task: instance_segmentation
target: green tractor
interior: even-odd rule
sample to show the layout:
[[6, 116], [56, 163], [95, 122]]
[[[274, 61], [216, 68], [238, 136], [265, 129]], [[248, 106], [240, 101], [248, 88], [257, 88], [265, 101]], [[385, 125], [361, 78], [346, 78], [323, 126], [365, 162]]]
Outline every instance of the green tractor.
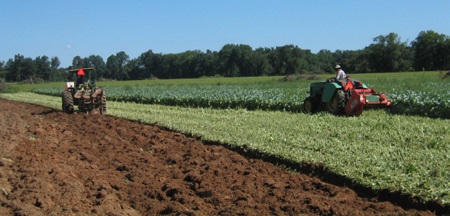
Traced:
[[70, 114], [75, 111], [74, 107], [77, 106], [80, 112], [106, 114], [106, 91], [101, 88], [95, 86], [95, 82], [90, 78], [93, 78], [93, 72], [95, 72], [95, 68], [89, 67], [91, 68], [81, 68], [68, 71], [68, 81], [62, 94], [62, 111]]
[[328, 79], [324, 82], [319, 82], [311, 83], [310, 86], [309, 96], [304, 101], [304, 112], [311, 113], [324, 109], [329, 112], [338, 115], [346, 114], [347, 115], [357, 116], [361, 115], [364, 107], [391, 107], [392, 103], [387, 98], [385, 93], [379, 93], [373, 89], [368, 87], [362, 82], [347, 77], [346, 79], [342, 80]]

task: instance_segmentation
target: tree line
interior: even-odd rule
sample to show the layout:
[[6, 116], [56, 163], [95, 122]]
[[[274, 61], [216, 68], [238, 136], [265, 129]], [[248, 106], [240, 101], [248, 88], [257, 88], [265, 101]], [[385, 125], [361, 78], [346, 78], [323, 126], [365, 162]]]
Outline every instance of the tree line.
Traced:
[[191, 50], [176, 54], [167, 54], [155, 53], [151, 50], [146, 51], [136, 58], [132, 59], [123, 51], [119, 52], [108, 57], [106, 63], [100, 55], [91, 55], [87, 57], [77, 56], [73, 58], [72, 65], [68, 68], [60, 68], [60, 62], [58, 57], [39, 56], [34, 59], [17, 54], [6, 62], [0, 61], [0, 78], [10, 82], [41, 80], [46, 81], [56, 81], [65, 80], [67, 69], [85, 67], [96, 67], [96, 79], [133, 80], [159, 78], [163, 79], [182, 78], [195, 78], [207, 76], [222, 76], [229, 77], [248, 76], [304, 74], [321, 73], [333, 73], [334, 64], [340, 64], [347, 73], [394, 72], [428, 70], [450, 70], [450, 37], [430, 30], [420, 32], [414, 41], [410, 43], [403, 41], [395, 32], [373, 38], [373, 43], [363, 49], [357, 50], [337, 50], [333, 52], [325, 49], [313, 54], [309, 49], [302, 49], [294, 45], [288, 45], [272, 48], [254, 48], [244, 44], [225, 44], [220, 51], [208, 51]]

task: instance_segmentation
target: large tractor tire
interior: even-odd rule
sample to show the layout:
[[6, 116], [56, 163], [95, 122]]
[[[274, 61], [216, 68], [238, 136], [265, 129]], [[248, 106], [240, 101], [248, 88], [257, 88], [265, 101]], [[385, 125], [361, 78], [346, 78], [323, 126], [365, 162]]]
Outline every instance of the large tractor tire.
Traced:
[[345, 111], [345, 95], [343, 90], [342, 89], [338, 89], [335, 93], [331, 99], [327, 104], [326, 102], [326, 107], [327, 111], [333, 114], [340, 115], [338, 114], [343, 114]]
[[309, 96], [304, 100], [303, 107], [304, 112], [309, 113], [315, 113], [318, 109], [319, 105], [313, 97]]
[[66, 90], [62, 92], [62, 108], [63, 112], [69, 113], [70, 114], [74, 112], [74, 105], [72, 93]]

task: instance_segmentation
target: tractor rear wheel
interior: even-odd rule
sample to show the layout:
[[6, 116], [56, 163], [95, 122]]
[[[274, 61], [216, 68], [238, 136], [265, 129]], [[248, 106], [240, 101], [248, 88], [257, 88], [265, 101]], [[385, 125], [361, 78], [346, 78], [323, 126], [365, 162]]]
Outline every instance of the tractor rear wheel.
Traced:
[[316, 112], [318, 108], [318, 104], [315, 101], [313, 97], [310, 96], [308, 97], [304, 100], [303, 108], [306, 113], [312, 113]]
[[70, 114], [74, 112], [74, 106], [73, 97], [70, 91], [64, 90], [62, 94], [62, 108], [63, 112], [65, 112]]
[[333, 96], [330, 101], [326, 103], [326, 107], [327, 111], [333, 114], [343, 114], [345, 110], [345, 95], [343, 90], [342, 89], [338, 89]]

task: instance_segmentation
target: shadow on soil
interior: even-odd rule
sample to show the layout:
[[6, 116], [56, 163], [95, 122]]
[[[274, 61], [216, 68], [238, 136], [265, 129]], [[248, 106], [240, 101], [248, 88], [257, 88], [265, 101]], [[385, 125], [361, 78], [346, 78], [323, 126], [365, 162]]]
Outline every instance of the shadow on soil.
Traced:
[[342, 187], [347, 187], [355, 191], [360, 196], [370, 200], [370, 199], [380, 201], [378, 202], [388, 201], [402, 207], [407, 210], [411, 209], [424, 210], [429, 210], [439, 215], [449, 214], [450, 210], [450, 205], [444, 205], [439, 201], [424, 201], [420, 198], [399, 192], [390, 191], [386, 189], [382, 190], [375, 190], [369, 187], [357, 183], [353, 180], [341, 175], [332, 172], [324, 166], [319, 164], [304, 163], [300, 163], [280, 158], [243, 147], [239, 147], [208, 141], [201, 141], [206, 145], [221, 145], [242, 155], [249, 159], [259, 159], [276, 165], [282, 167], [284, 167], [309, 176], [318, 178], [325, 182]]

